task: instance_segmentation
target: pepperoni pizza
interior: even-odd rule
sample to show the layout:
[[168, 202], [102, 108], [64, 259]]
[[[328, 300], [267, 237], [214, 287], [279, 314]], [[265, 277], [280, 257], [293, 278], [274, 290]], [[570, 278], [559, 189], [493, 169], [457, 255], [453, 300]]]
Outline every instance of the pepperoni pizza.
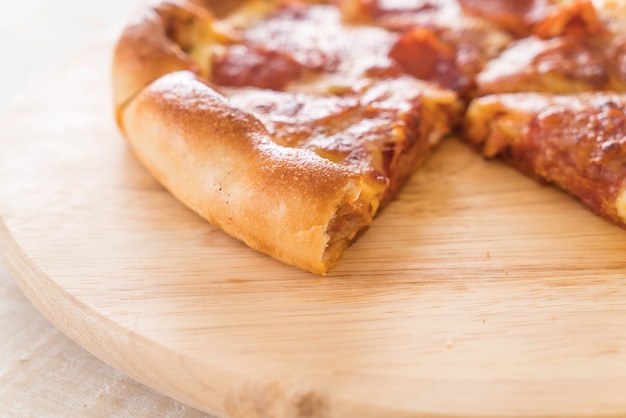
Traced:
[[224, 2], [216, 0], [170, 0], [144, 9], [123, 31], [116, 46], [113, 69], [114, 99], [118, 125], [135, 154], [149, 172], [183, 203], [232, 236], [281, 261], [322, 275], [337, 263], [343, 251], [369, 226], [377, 214], [398, 194], [404, 182], [446, 136], [458, 135], [487, 157], [499, 157], [524, 173], [561, 186], [603, 217], [626, 226], [626, 97], [618, 93], [626, 88], [626, 9], [615, 1], [508, 0], [243, 0]]

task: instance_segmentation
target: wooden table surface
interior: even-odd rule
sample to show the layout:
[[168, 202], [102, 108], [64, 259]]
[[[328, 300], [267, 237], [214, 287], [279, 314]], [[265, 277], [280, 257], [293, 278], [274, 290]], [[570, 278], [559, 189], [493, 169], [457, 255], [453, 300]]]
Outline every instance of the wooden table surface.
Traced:
[[[0, 262], [0, 416], [17, 417], [156, 417], [206, 417], [208, 416], [151, 390], [113, 369], [81, 348], [45, 319], [22, 294], [7, 270]], [[32, 80], [42, 77], [50, 66], [68, 56], [91, 39], [118, 30], [128, 16], [142, 2], [138, 0], [109, 0], [102, 2], [81, 2], [74, 0], [35, 0], [26, 2], [12, 2], [4, 4], [0, 16], [0, 115], [9, 110], [12, 103]]]

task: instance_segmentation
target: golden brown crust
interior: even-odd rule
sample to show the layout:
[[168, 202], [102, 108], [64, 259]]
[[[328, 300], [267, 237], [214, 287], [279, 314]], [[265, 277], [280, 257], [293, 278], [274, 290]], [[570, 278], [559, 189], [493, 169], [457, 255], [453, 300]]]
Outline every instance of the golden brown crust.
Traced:
[[118, 42], [114, 53], [113, 64], [113, 80], [114, 102], [117, 109], [125, 104], [144, 87], [164, 74], [179, 70], [187, 70], [198, 71], [199, 69], [167, 35], [166, 23], [159, 12], [174, 5], [166, 4], [143, 10], [125, 29]]
[[211, 46], [213, 39], [223, 42], [229, 42], [229, 34], [221, 33], [213, 24], [214, 19], [208, 9], [197, 6], [192, 1], [166, 1], [141, 11], [125, 29], [118, 40], [113, 58], [113, 80], [114, 104], [117, 112], [135, 95], [150, 83], [167, 73], [183, 70], [191, 71], [197, 74], [206, 76], [209, 63], [205, 46]]
[[[122, 113], [122, 122], [129, 141], [138, 157], [153, 175], [180, 200], [212, 223], [250, 246], [285, 262], [316, 273], [324, 273], [334, 265], [342, 249], [340, 245], [329, 248], [330, 235], [327, 230], [340, 210], [348, 206], [367, 206], [367, 199], [362, 194], [362, 178], [348, 170], [321, 158], [311, 151], [280, 146], [271, 141], [264, 126], [252, 115], [230, 106], [225, 98], [187, 72], [167, 74], [142, 91]], [[370, 223], [372, 213], [359, 209], [351, 212], [360, 217], [344, 235], [349, 243], [360, 229]]]

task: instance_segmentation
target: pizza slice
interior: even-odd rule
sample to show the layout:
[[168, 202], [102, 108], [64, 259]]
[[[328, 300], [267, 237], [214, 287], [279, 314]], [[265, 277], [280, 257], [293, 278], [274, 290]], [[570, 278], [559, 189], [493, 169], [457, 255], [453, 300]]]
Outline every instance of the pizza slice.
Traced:
[[[322, 275], [335, 265], [344, 250], [365, 230], [379, 211], [396, 195], [412, 171], [454, 127], [462, 107], [456, 94], [406, 75], [388, 53], [398, 36], [382, 29], [343, 25], [336, 7], [296, 2], [250, 2], [219, 20], [209, 11], [190, 2], [164, 2], [148, 10], [123, 32], [114, 56], [114, 94], [119, 126], [131, 147], [146, 169], [167, 189], [184, 204], [227, 233], [258, 250], [284, 262]], [[325, 22], [325, 31], [319, 31], [319, 21]]]
[[465, 139], [488, 158], [500, 158], [529, 176], [554, 184], [576, 197], [599, 215], [621, 226], [626, 226], [626, 95], [607, 92], [588, 92], [575, 95], [560, 95], [535, 93], [504, 94], [487, 96], [474, 100], [469, 107], [466, 117], [464, 131]]
[[596, 9], [590, 0], [579, 0], [556, 7], [540, 22], [535, 26], [533, 35], [512, 42], [499, 56], [490, 61], [476, 77], [477, 95], [533, 91], [559, 93], [563, 94], [590, 91], [624, 91], [626, 87], [626, 68], [623, 64], [626, 60], [626, 38], [620, 33], [611, 31], [606, 17], [606, 11]]

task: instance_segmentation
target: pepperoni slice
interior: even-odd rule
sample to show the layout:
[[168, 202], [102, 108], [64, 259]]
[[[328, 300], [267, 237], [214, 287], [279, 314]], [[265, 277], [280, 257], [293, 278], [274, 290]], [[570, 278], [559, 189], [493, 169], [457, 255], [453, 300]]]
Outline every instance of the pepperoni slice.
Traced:
[[303, 68], [295, 59], [288, 55], [280, 52], [242, 44], [237, 44], [228, 48], [224, 54], [214, 57], [212, 69], [212, 80], [216, 85], [239, 87], [245, 86], [276, 90], [281, 90], [289, 83], [299, 78], [303, 72]]
[[456, 62], [456, 54], [452, 47], [441, 41], [431, 30], [419, 28], [405, 32], [391, 49], [388, 56], [393, 59], [403, 68], [405, 72], [419, 79], [430, 81], [458, 92], [463, 92], [470, 86], [471, 80], [461, 71]]

